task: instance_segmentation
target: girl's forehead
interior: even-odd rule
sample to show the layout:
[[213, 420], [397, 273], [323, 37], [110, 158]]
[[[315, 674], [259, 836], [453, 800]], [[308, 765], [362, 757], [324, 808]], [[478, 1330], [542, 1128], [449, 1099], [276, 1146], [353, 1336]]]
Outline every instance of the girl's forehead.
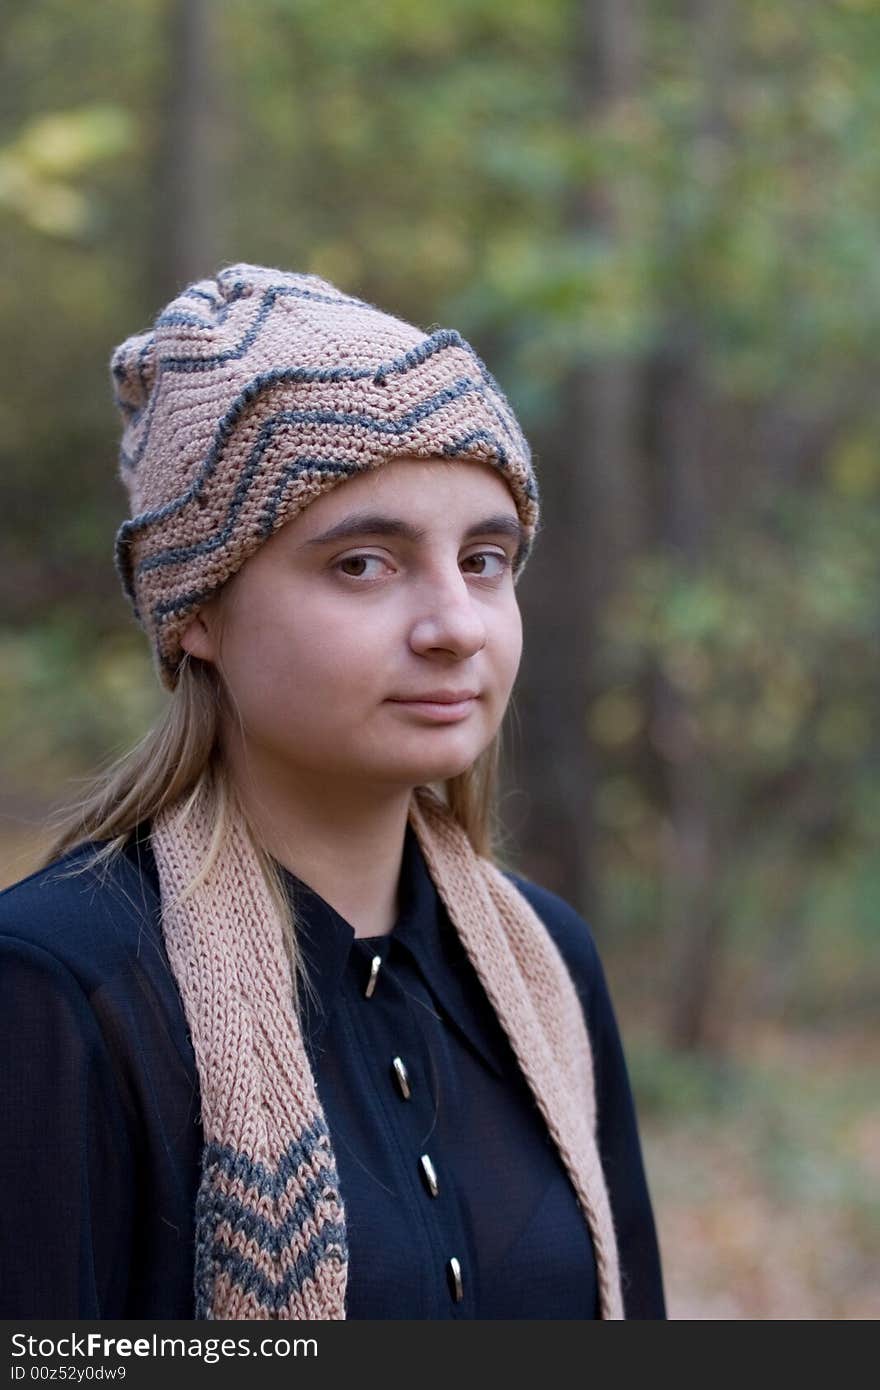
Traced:
[[394, 500], [395, 506], [429, 514], [441, 493], [446, 504], [460, 503], [462, 510], [479, 506], [487, 500], [502, 501], [506, 498], [515, 506], [513, 496], [507, 484], [490, 463], [433, 457], [428, 459], [402, 459], [385, 462], [379, 467], [345, 479], [323, 493], [293, 519], [293, 524], [301, 521], [303, 529], [339, 519], [349, 511], [377, 502]]

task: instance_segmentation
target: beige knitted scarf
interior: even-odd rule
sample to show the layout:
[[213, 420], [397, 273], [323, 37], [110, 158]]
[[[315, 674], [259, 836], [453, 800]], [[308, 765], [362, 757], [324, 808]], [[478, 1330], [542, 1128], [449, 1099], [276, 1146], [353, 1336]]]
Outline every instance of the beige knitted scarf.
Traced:
[[[183, 903], [173, 902], [206, 862], [214, 825], [210, 806], [203, 792], [186, 815], [181, 801], [154, 816], [152, 840], [161, 882], [164, 939], [190, 1028], [200, 1083], [204, 1145], [196, 1211], [196, 1319], [344, 1319], [348, 1261], [344, 1207], [332, 1145], [295, 1010], [282, 930], [250, 842], [238, 828], [206, 878]], [[601, 1317], [623, 1318], [617, 1250], [609, 1200], [595, 1140], [595, 1096], [590, 1042], [575, 985], [549, 933], [523, 895], [492, 863], [476, 854], [464, 829], [433, 791], [420, 786], [411, 800], [410, 819], [433, 881], [507, 1036], [570, 1177], [590, 1232], [596, 1259]]]

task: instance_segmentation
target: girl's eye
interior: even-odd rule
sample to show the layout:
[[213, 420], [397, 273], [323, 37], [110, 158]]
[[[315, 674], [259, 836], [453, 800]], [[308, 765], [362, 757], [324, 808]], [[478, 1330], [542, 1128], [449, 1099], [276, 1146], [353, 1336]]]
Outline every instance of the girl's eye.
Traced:
[[485, 569], [480, 571], [479, 577], [494, 578], [500, 578], [507, 569], [511, 568], [511, 561], [506, 553], [494, 551], [485, 551], [475, 553], [465, 558], [469, 561], [474, 560], [480, 561], [493, 560], [498, 562], [499, 568], [493, 574], [490, 568], [488, 574]]
[[356, 566], [371, 562], [381, 565], [385, 563], [380, 557], [367, 554], [358, 554], [346, 557], [336, 563], [335, 568], [346, 574], [347, 578], [364, 578], [363, 571], [357, 574], [351, 574], [342, 570], [343, 566], [353, 565]]
[[[500, 578], [513, 564], [506, 553], [494, 551], [475, 552], [465, 558], [465, 564], [475, 560], [483, 563], [483, 569], [478, 571], [477, 578]], [[372, 577], [361, 568], [372, 563], [384, 566], [385, 562], [381, 557], [365, 553], [359, 553], [343, 558], [335, 563], [334, 568], [344, 574], [347, 579], [364, 579]], [[490, 570], [486, 571], [485, 562], [494, 560], [500, 566], [494, 573]], [[355, 573], [343, 569], [344, 566], [362, 567]]]

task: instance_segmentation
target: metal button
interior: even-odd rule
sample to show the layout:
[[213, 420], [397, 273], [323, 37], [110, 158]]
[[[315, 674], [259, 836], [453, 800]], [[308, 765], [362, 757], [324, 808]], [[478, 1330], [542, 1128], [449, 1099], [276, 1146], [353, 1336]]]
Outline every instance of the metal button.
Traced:
[[399, 1056], [394, 1056], [392, 1064], [394, 1072], [401, 1094], [404, 1099], [409, 1099], [411, 1094], [407, 1070], [402, 1060]]
[[420, 1161], [424, 1178], [431, 1196], [437, 1197], [439, 1189], [436, 1173], [432, 1162], [428, 1154], [424, 1153], [420, 1157]]
[[374, 991], [379, 969], [382, 963], [381, 956], [377, 954], [373, 956], [371, 964], [371, 971], [369, 979], [365, 989], [365, 997], [370, 998]]
[[460, 1302], [463, 1297], [463, 1290], [460, 1265], [457, 1257], [452, 1257], [448, 1260], [447, 1267], [447, 1275], [451, 1294], [455, 1302]]

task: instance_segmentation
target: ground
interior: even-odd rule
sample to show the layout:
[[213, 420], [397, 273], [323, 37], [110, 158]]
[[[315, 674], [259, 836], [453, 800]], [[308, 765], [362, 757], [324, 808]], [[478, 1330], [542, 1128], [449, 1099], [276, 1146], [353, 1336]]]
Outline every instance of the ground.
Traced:
[[880, 1107], [878, 1103], [876, 1034], [857, 1030], [795, 1032], [764, 1026], [736, 1039], [735, 1060], [723, 1065], [691, 1058], [662, 1057], [648, 1036], [636, 1036], [628, 1045], [639, 1110], [646, 1165], [657, 1219], [670, 1317], [674, 1319], [874, 1319], [880, 1317]]

